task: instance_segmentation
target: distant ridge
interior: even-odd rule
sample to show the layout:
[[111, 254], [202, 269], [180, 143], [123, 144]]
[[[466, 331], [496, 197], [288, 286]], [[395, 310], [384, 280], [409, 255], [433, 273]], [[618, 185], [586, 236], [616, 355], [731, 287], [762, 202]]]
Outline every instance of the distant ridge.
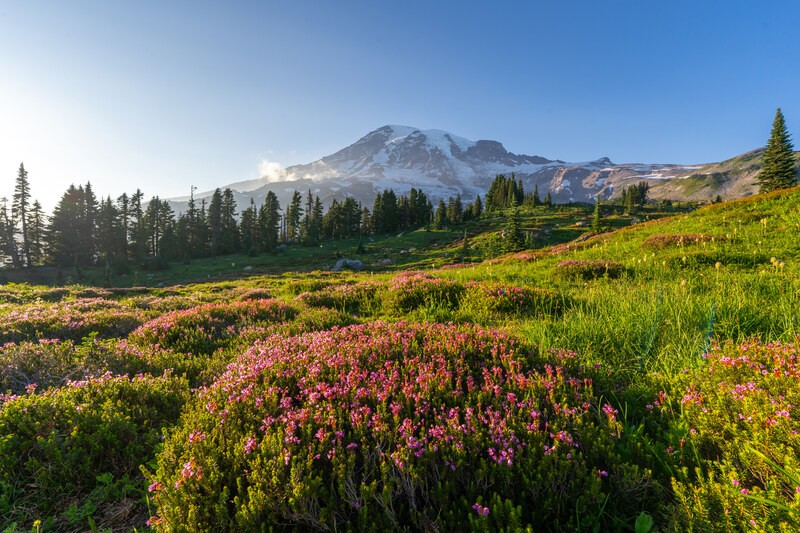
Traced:
[[[711, 200], [718, 194], [726, 198], [746, 196], [757, 192], [754, 177], [760, 168], [760, 149], [721, 163], [704, 165], [654, 164], [615, 164], [607, 157], [576, 163], [508, 152], [500, 142], [492, 140], [470, 140], [442, 130], [423, 130], [410, 126], [386, 125], [367, 134], [349, 146], [311, 163], [291, 166], [258, 179], [221, 185], [233, 189], [238, 207], [243, 208], [253, 199], [260, 206], [269, 190], [273, 191], [284, 206], [295, 189], [304, 193], [309, 190], [328, 204], [334, 199], [352, 197], [370, 208], [377, 193], [390, 188], [399, 194], [406, 194], [413, 186], [436, 200], [460, 194], [463, 200], [470, 201], [478, 194], [484, 194], [495, 175], [513, 173], [528, 192], [537, 186], [542, 197], [549, 191], [555, 202], [587, 202], [614, 197], [625, 187], [646, 180], [650, 182], [650, 197], [677, 200]], [[185, 210], [187, 196], [169, 200], [177, 212]], [[195, 195], [198, 199], [211, 196], [212, 190]]]

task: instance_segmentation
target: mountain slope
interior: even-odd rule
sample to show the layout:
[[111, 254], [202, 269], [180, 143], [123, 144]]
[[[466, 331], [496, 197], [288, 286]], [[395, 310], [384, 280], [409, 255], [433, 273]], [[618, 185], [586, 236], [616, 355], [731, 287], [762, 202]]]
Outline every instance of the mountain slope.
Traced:
[[[739, 198], [759, 193], [759, 186], [757, 176], [761, 169], [763, 148], [759, 148], [724, 161], [706, 165], [696, 171], [659, 184], [651, 188], [650, 196], [657, 199], [685, 200], [696, 201], [708, 201], [713, 199], [718, 195], [725, 199]], [[800, 170], [800, 152], [795, 152], [795, 166]]]
[[[615, 164], [605, 157], [590, 162], [574, 163], [508, 152], [500, 142], [489, 140], [474, 141], [440, 130], [422, 130], [407, 126], [387, 125], [372, 131], [351, 145], [311, 163], [292, 166], [263, 178], [226, 185], [234, 191], [237, 204], [243, 209], [251, 200], [260, 206], [269, 190], [273, 191], [285, 207], [294, 189], [303, 192], [310, 190], [328, 205], [335, 198], [353, 197], [369, 207], [378, 193], [389, 187], [399, 194], [407, 194], [412, 187], [422, 190], [435, 201], [460, 194], [464, 201], [470, 201], [487, 190], [495, 175], [513, 173], [528, 192], [537, 186], [543, 198], [549, 191], [555, 202], [590, 201], [618, 196], [624, 187], [646, 180], [651, 183], [651, 197], [678, 200], [709, 200], [720, 194], [725, 197], [747, 196], [755, 191], [753, 179], [759, 168], [760, 152], [756, 151], [722, 163], [692, 166], [669, 164]], [[187, 197], [171, 200], [176, 211], [184, 211]], [[199, 194], [197, 198], [210, 197], [211, 191]]]

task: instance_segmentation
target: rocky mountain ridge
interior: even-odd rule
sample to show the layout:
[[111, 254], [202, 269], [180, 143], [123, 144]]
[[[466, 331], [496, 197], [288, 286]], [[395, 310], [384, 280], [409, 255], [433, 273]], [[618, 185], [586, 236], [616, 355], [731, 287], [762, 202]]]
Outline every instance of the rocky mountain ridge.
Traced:
[[[540, 156], [510, 153], [500, 142], [489, 140], [473, 141], [442, 130], [426, 130], [405, 126], [387, 125], [372, 131], [351, 145], [311, 163], [291, 166], [259, 179], [222, 185], [233, 189], [238, 206], [243, 209], [252, 200], [259, 206], [271, 189], [284, 207], [295, 189], [305, 194], [308, 189], [328, 206], [334, 198], [342, 200], [349, 195], [370, 208], [376, 194], [391, 187], [398, 195], [408, 193], [412, 187], [422, 190], [435, 201], [459, 194], [464, 201], [470, 201], [480, 194], [484, 194], [497, 174], [515, 175], [528, 192], [537, 186], [542, 197], [549, 191], [555, 202], [591, 202], [619, 195], [624, 187], [646, 180], [650, 183], [650, 197], [676, 200], [711, 200], [719, 194], [726, 198], [744, 196], [758, 192], [754, 177], [760, 168], [760, 150], [724, 162], [705, 165], [654, 164], [615, 164], [607, 156], [590, 162], [572, 163]], [[176, 212], [184, 210], [188, 197], [170, 199]], [[199, 199], [212, 195], [210, 191], [195, 196]]]

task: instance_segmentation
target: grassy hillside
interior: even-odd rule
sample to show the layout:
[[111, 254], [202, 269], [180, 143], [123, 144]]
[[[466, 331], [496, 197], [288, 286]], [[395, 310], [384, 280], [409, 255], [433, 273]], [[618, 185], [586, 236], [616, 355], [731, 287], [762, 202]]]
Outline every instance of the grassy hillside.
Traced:
[[[667, 199], [681, 201], [692, 201], [705, 202], [712, 201], [718, 196], [724, 199], [731, 199], [751, 196], [758, 193], [759, 187], [757, 176], [761, 169], [761, 157], [764, 149], [757, 149], [718, 163], [706, 165], [692, 173], [654, 185], [651, 189], [651, 197], [658, 199]], [[796, 167], [800, 170], [800, 152], [795, 152]]]
[[159, 530], [484, 530], [786, 531], [800, 528], [800, 404], [798, 342], [800, 323], [800, 188], [710, 206], [664, 218], [664, 212], [644, 212], [635, 224], [621, 214], [603, 213], [609, 232], [587, 238], [588, 207], [526, 212], [520, 222], [536, 249], [509, 254], [498, 253], [510, 212], [487, 218], [457, 232], [417, 232], [367, 243], [367, 273], [331, 273], [318, 269], [355, 250], [357, 242], [257, 258], [229, 258], [178, 266], [134, 283], [123, 277], [117, 287], [4, 285], [0, 289], [0, 390], [0, 516], [7, 530], [146, 529], [145, 522]]

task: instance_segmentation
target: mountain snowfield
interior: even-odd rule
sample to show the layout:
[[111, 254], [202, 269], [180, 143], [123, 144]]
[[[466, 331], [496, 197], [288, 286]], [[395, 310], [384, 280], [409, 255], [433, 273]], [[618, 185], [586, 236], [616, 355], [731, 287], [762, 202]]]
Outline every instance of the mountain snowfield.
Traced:
[[[542, 198], [549, 192], [555, 202], [590, 202], [611, 197], [624, 187], [645, 180], [651, 181], [651, 191], [657, 191], [658, 185], [669, 180], [702, 172], [703, 165], [649, 164], [614, 164], [607, 156], [594, 161], [574, 163], [508, 152], [500, 142], [489, 140], [473, 141], [442, 130], [421, 130], [410, 126], [388, 125], [372, 131], [351, 145], [311, 163], [291, 166], [284, 169], [273, 169], [262, 178], [225, 185], [233, 190], [239, 208], [245, 208], [252, 200], [260, 206], [268, 191], [272, 189], [284, 207], [295, 190], [304, 194], [309, 190], [327, 205], [335, 198], [341, 200], [349, 195], [370, 208], [377, 193], [391, 188], [399, 195], [408, 193], [412, 187], [422, 190], [435, 201], [460, 194], [463, 201], [470, 201], [480, 194], [484, 194], [497, 174], [515, 175], [527, 191], [532, 191], [537, 185]], [[184, 210], [188, 197], [171, 199], [175, 211]], [[202, 198], [212, 195], [210, 191], [196, 196]], [[687, 199], [676, 192], [673, 199]]]

